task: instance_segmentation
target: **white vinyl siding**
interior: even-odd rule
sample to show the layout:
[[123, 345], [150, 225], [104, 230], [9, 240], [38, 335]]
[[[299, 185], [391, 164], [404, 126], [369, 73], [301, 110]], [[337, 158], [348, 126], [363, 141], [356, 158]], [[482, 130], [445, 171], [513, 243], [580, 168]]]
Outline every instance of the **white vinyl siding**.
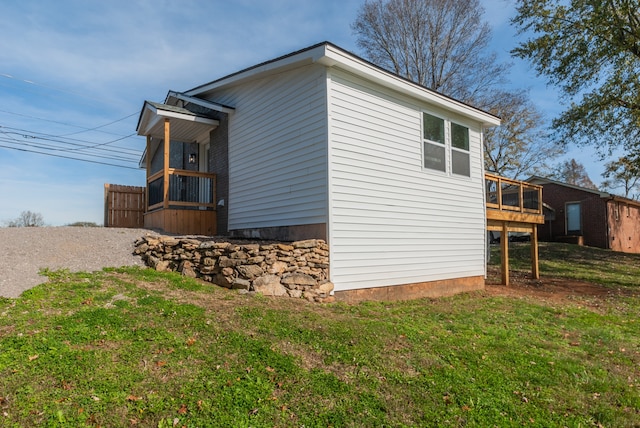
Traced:
[[469, 128], [470, 177], [443, 174], [423, 168], [422, 111], [432, 111], [441, 117], [448, 117], [447, 112], [439, 110], [434, 106], [422, 105], [401, 94], [392, 92], [334, 68], [330, 73], [329, 94], [329, 181], [331, 276], [336, 291], [422, 282], [484, 275], [485, 225], [480, 130], [479, 125], [459, 117], [451, 117], [453, 121]]
[[216, 100], [236, 107], [236, 111], [229, 117], [229, 230], [254, 228], [326, 223], [327, 213], [327, 130], [326, 107], [326, 79], [323, 67], [308, 66], [251, 82], [213, 94]]

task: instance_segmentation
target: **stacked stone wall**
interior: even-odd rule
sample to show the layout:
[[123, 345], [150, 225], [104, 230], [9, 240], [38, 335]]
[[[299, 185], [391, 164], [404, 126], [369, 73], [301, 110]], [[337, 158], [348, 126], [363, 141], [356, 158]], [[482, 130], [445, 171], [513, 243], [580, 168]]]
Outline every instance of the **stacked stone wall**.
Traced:
[[278, 242], [220, 241], [202, 238], [149, 235], [139, 239], [136, 243], [135, 253], [141, 256], [148, 266], [159, 271], [176, 271], [190, 277], [199, 278], [226, 288], [255, 292], [270, 296], [285, 296], [319, 302], [332, 301], [333, 284], [329, 280], [329, 256], [328, 245], [322, 240], [313, 239], [288, 243]]

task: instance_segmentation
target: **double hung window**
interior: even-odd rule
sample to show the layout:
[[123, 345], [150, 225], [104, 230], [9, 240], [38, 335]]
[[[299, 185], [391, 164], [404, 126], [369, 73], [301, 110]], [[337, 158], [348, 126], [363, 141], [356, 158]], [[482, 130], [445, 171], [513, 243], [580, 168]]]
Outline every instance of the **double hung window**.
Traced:
[[464, 126], [427, 113], [423, 111], [423, 164], [424, 168], [470, 177], [470, 172], [469, 133], [469, 129]]

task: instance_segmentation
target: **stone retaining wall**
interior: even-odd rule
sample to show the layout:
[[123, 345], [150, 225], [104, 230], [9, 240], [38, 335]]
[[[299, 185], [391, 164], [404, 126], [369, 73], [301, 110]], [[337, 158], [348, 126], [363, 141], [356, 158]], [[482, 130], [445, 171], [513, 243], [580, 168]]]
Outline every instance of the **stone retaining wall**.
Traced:
[[320, 302], [332, 301], [333, 284], [328, 280], [329, 260], [328, 245], [322, 240], [307, 240], [288, 243], [269, 243], [242, 241], [216, 241], [208, 238], [176, 237], [148, 235], [136, 241], [135, 253], [141, 256], [147, 265], [159, 271], [177, 271], [186, 276], [203, 279], [223, 287], [261, 293], [270, 296], [286, 296]]

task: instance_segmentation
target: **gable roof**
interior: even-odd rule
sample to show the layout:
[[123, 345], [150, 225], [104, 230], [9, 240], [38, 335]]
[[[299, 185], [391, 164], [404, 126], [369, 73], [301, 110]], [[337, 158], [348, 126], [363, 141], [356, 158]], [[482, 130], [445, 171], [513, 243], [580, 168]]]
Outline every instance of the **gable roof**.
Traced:
[[208, 117], [201, 115], [195, 113], [182, 107], [146, 101], [145, 102], [141, 111], [137, 127], [137, 135], [141, 135], [164, 138], [164, 118], [169, 118], [176, 119], [171, 131], [173, 139], [185, 141], [191, 141], [195, 135], [202, 134], [211, 130], [219, 125], [218, 121]]
[[596, 194], [603, 198], [611, 196], [608, 192], [603, 192], [596, 189], [592, 189], [558, 181], [549, 178], [537, 176], [533, 175], [524, 181], [534, 184], [542, 185], [547, 184], [553, 184], [586, 192]]
[[403, 77], [388, 71], [333, 44], [326, 41], [250, 67], [186, 91], [184, 95], [195, 97], [204, 97], [212, 91], [251, 80], [264, 77], [307, 64], [317, 63], [329, 67], [336, 67], [353, 73], [357, 75], [431, 104], [437, 105], [479, 122], [484, 126], [488, 127], [500, 125], [500, 119], [494, 115], [415, 83]]
[[552, 184], [590, 193], [595, 194], [599, 196], [604, 199], [615, 200], [613, 201], [621, 202], [636, 206], [640, 206], [640, 201], [619, 196], [606, 192], [600, 191], [595, 189], [591, 189], [558, 181], [547, 178], [533, 175], [525, 181], [530, 183], [544, 186], [544, 184]]

